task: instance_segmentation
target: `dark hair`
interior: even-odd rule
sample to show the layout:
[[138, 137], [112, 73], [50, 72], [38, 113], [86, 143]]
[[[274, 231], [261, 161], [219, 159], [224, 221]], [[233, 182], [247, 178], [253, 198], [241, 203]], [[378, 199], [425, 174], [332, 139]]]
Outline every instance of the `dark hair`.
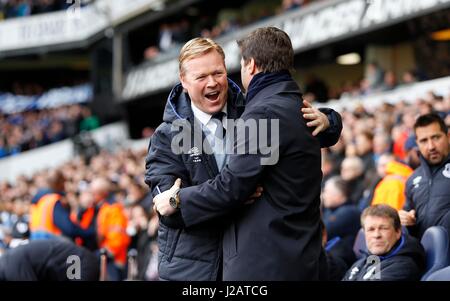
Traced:
[[444, 121], [438, 114], [434, 113], [430, 113], [428, 114], [422, 115], [418, 117], [414, 125], [414, 132], [416, 132], [416, 129], [420, 127], [425, 127], [429, 125], [434, 123], [438, 123], [443, 133], [447, 134], [448, 129]]
[[398, 214], [397, 210], [388, 205], [382, 204], [378, 204], [366, 208], [363, 212], [361, 216], [361, 225], [364, 229], [364, 221], [367, 216], [370, 216], [383, 217], [391, 219], [395, 230], [397, 230], [397, 231], [401, 229], [401, 225], [400, 218]]
[[255, 30], [245, 37], [237, 41], [239, 47], [244, 61], [247, 63], [252, 57], [254, 60], [256, 65], [261, 72], [278, 72], [284, 70], [289, 70], [293, 68], [294, 58], [294, 53], [291, 41], [288, 35], [283, 31], [274, 27], [263, 27]]

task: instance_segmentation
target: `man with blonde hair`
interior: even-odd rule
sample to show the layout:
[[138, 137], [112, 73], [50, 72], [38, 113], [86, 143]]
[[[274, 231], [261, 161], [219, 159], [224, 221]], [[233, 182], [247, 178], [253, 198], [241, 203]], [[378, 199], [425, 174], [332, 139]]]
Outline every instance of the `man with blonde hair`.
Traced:
[[[225, 55], [222, 48], [210, 38], [196, 38], [184, 44], [179, 56], [180, 83], [175, 86], [169, 94], [163, 118], [163, 122], [156, 130], [152, 138], [146, 162], [146, 182], [151, 188], [154, 196], [169, 189], [178, 177], [185, 186], [197, 185], [214, 178], [228, 162], [228, 155], [220, 148], [224, 145], [216, 141], [226, 142], [223, 133], [227, 120], [234, 120], [240, 117], [245, 107], [245, 100], [238, 85], [228, 78], [225, 63]], [[208, 281], [221, 279], [222, 259], [222, 241], [224, 226], [230, 223], [230, 217], [226, 216], [212, 220], [199, 223], [190, 227], [185, 227], [180, 211], [170, 216], [161, 216], [158, 237], [160, 263], [159, 268], [159, 277], [164, 280], [197, 280]], [[192, 144], [187, 151], [177, 155], [171, 150], [172, 142], [179, 131], [171, 131], [171, 127], [181, 121], [193, 126], [189, 132]], [[332, 127], [327, 130], [328, 134], [321, 133], [318, 137], [324, 140], [325, 145], [333, 144], [340, 134], [340, 118], [333, 110], [325, 111], [331, 120]], [[317, 126], [316, 130], [321, 131], [328, 127], [329, 122], [323, 113], [308, 106], [305, 113], [313, 115], [310, 126]], [[260, 195], [261, 190], [258, 188], [254, 196]], [[204, 148], [210, 148], [212, 152], [203, 152]], [[195, 136], [202, 137], [200, 142]]]

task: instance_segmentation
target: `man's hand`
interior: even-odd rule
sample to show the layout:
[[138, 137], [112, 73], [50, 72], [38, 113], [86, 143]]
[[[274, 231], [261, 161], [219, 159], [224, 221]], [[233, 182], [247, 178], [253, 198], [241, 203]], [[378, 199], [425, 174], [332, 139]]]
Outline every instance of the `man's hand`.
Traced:
[[158, 195], [153, 199], [154, 204], [153, 208], [157, 211], [163, 216], [167, 216], [171, 215], [176, 212], [176, 209], [171, 206], [170, 203], [170, 198], [175, 195], [175, 191], [181, 187], [181, 179], [178, 178], [170, 189], [165, 191]]
[[304, 119], [310, 120], [312, 121], [307, 122], [307, 126], [310, 127], [316, 127], [311, 135], [315, 136], [321, 132], [322, 131], [326, 130], [330, 125], [329, 121], [326, 115], [318, 110], [317, 108], [312, 107], [312, 106], [308, 101], [304, 100], [303, 99], [303, 103], [305, 107], [301, 109], [303, 114]]
[[402, 210], [399, 210], [398, 212], [402, 226], [412, 226], [416, 224], [415, 210], [406, 211]]
[[247, 205], [251, 204], [258, 198], [262, 195], [263, 190], [262, 186], [257, 186], [256, 190], [249, 198], [244, 204]]

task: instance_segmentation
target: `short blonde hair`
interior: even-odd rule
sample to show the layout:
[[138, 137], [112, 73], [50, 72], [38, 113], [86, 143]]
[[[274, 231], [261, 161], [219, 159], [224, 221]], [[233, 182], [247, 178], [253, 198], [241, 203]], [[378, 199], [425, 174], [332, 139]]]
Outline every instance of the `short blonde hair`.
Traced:
[[185, 73], [185, 69], [183, 67], [184, 62], [200, 56], [210, 52], [214, 50], [218, 52], [222, 57], [225, 61], [225, 55], [222, 47], [215, 42], [211, 39], [207, 38], [194, 38], [187, 42], [182, 48], [180, 52], [179, 59], [179, 71], [181, 76]]

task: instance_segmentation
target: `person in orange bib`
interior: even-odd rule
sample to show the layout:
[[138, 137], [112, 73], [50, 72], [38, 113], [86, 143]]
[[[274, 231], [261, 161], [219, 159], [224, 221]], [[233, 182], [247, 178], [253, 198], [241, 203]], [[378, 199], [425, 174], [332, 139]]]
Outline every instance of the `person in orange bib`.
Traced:
[[77, 222], [84, 228], [90, 227], [94, 225], [96, 229], [97, 241], [97, 245], [99, 249], [106, 249], [108, 256], [108, 280], [122, 280], [124, 277], [125, 268], [127, 260], [127, 252], [130, 241], [130, 237], [126, 233], [127, 221], [122, 204], [115, 202], [109, 198], [111, 190], [109, 182], [103, 178], [99, 178], [92, 181], [90, 185], [90, 192], [93, 199], [93, 205], [85, 209], [76, 216]]
[[95, 236], [95, 229], [91, 227], [83, 229], [75, 223], [70, 220], [70, 208], [64, 195], [64, 185], [65, 179], [63, 175], [60, 171], [56, 170], [50, 173], [48, 180], [49, 189], [41, 190], [32, 201], [30, 212], [30, 240], [60, 238], [65, 237], [71, 239], [78, 237], [89, 239]]

